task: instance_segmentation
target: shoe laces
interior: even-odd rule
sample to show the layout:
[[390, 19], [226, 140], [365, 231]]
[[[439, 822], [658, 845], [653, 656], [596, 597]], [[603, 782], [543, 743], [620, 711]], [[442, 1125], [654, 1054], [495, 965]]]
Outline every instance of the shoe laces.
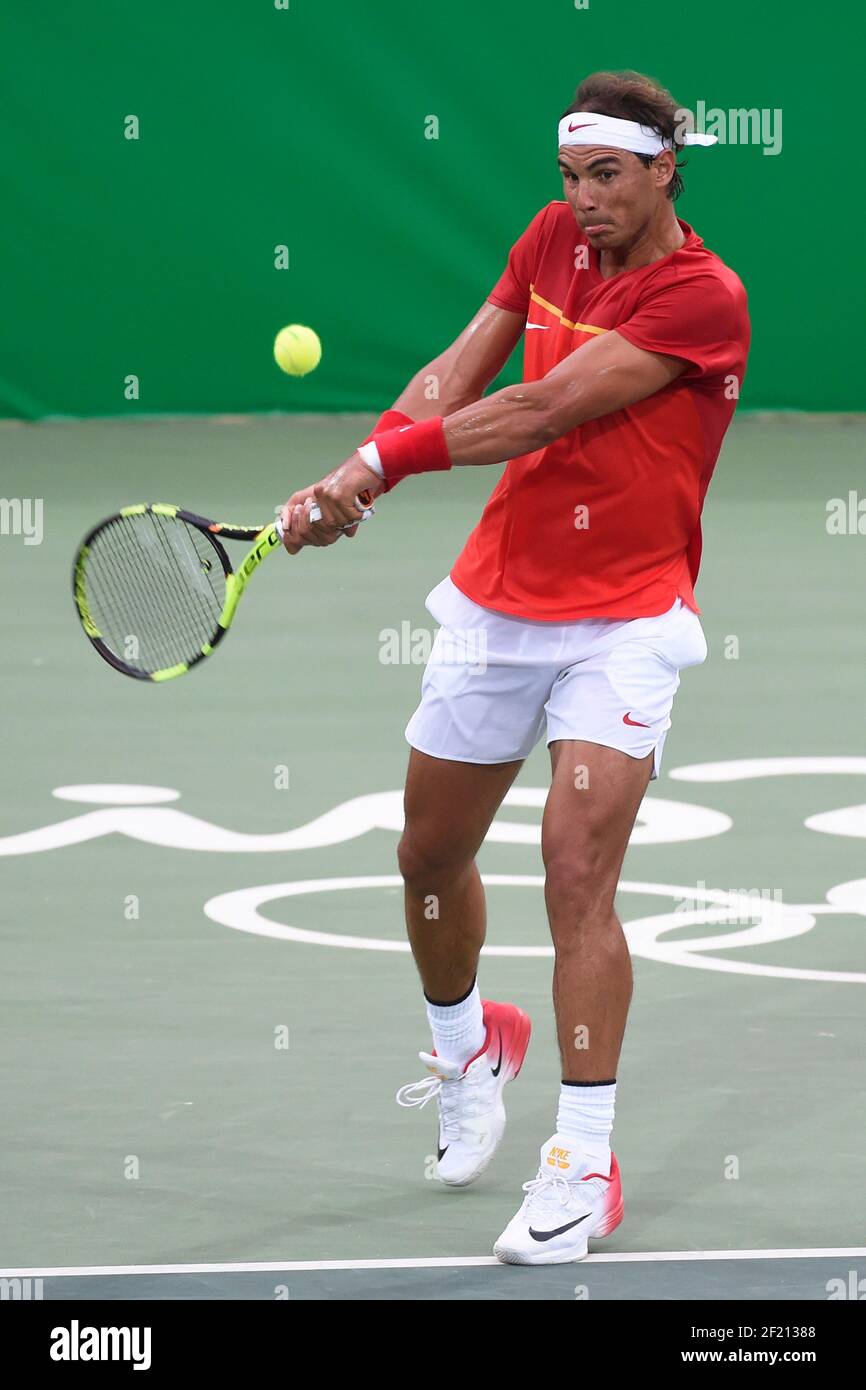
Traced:
[[431, 1075], [422, 1080], [402, 1086], [396, 1093], [396, 1100], [399, 1105], [409, 1108], [414, 1107], [422, 1108], [432, 1099], [438, 1095], [443, 1084], [441, 1078]]
[[478, 1106], [465, 1103], [472, 1091], [460, 1090], [466, 1078], [466, 1073], [457, 1078], [447, 1079], [431, 1075], [419, 1081], [405, 1085], [398, 1090], [396, 1098], [398, 1104], [407, 1108], [414, 1107], [422, 1108], [432, 1099], [437, 1098], [443, 1135], [450, 1141], [457, 1141], [460, 1137], [460, 1118], [470, 1118]]
[[569, 1181], [561, 1174], [550, 1174], [540, 1168], [535, 1179], [523, 1184], [523, 1190], [527, 1195], [524, 1202], [524, 1209], [527, 1213], [532, 1212], [538, 1215], [547, 1214], [558, 1209], [570, 1207], [578, 1195], [577, 1190], [578, 1182]]

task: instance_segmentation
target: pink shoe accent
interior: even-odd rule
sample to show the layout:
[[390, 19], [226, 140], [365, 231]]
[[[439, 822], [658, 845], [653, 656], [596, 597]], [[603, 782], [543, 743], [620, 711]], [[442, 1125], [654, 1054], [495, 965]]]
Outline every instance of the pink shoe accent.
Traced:
[[[490, 1049], [496, 1049], [506, 1080], [514, 1079], [520, 1072], [528, 1047], [531, 1034], [531, 1020], [519, 1007], [513, 1004], [482, 1000], [484, 1022], [486, 1031], [484, 1043], [477, 1053], [466, 1063], [467, 1067]], [[501, 1045], [501, 1054], [497, 1049]]]
[[614, 1154], [611, 1155], [611, 1171], [609, 1175], [591, 1174], [584, 1175], [583, 1181], [596, 1177], [602, 1177], [609, 1185], [605, 1197], [603, 1210], [600, 1222], [593, 1234], [596, 1239], [609, 1235], [622, 1222], [624, 1211], [624, 1203], [622, 1194], [619, 1165]]

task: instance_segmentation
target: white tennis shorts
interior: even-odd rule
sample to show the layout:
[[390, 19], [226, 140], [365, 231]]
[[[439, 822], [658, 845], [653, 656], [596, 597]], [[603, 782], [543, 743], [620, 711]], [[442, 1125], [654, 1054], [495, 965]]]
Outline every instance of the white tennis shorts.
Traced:
[[423, 675], [421, 701], [404, 731], [408, 742], [419, 751], [447, 760], [489, 764], [525, 759], [546, 731], [546, 744], [562, 739], [583, 740], [615, 748], [639, 760], [654, 752], [653, 778], [657, 778], [680, 670], [704, 662], [708, 648], [698, 616], [678, 599], [663, 616], [633, 619], [585, 619], [556, 624], [511, 617], [477, 605], [446, 578], [427, 596], [426, 607], [440, 625]]

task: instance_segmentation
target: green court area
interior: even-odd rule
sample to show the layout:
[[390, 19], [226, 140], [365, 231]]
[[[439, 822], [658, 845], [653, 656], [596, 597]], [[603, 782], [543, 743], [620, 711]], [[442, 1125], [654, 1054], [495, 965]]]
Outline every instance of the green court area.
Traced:
[[732, 426], [708, 499], [700, 590], [709, 661], [683, 674], [660, 780], [651, 784], [625, 864], [619, 907], [634, 952], [635, 994], [620, 1072], [614, 1144], [623, 1174], [626, 1220], [588, 1263], [557, 1270], [508, 1270], [486, 1263], [553, 1126], [558, 1083], [538, 829], [550, 765], [543, 745], [528, 760], [481, 853], [491, 919], [481, 993], [517, 1002], [533, 1016], [534, 1036], [522, 1074], [506, 1094], [510, 1128], [493, 1165], [474, 1188], [453, 1192], [428, 1179], [436, 1116], [395, 1106], [396, 1088], [424, 1074], [415, 1054], [430, 1045], [419, 987], [405, 943], [395, 854], [407, 750], [402, 730], [415, 705], [434, 622], [423, 605], [474, 524], [499, 470], [467, 469], [410, 480], [383, 500], [355, 539], [263, 565], [220, 652], [185, 678], [157, 687], [119, 677], [92, 653], [73, 613], [69, 570], [76, 543], [93, 522], [124, 504], [160, 500], [233, 522], [269, 521], [276, 504], [341, 461], [367, 432], [367, 416], [283, 416], [0, 426], [4, 498], [42, 501], [41, 544], [5, 525], [0, 540], [4, 617], [0, 824], [3, 1093], [1, 1273], [44, 1278], [45, 1297], [828, 1298], [830, 1281], [866, 1280], [862, 1062], [866, 948], [866, 746], [863, 729], [865, 535], [828, 531], [828, 506], [859, 486], [866, 430], [861, 419], [745, 416]]

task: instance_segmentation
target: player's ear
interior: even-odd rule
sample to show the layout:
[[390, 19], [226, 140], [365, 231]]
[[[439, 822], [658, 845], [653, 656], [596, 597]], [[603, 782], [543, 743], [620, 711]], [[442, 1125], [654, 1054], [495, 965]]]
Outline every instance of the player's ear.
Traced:
[[673, 151], [665, 150], [656, 157], [653, 167], [658, 188], [667, 188], [673, 179], [676, 163], [676, 157]]

